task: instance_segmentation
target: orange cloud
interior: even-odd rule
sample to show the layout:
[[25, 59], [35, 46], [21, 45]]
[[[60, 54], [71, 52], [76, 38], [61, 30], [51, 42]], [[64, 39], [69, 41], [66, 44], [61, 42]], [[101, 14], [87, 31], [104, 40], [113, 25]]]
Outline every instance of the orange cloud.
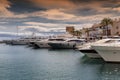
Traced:
[[41, 12], [42, 13], [40, 14], [46, 18], [56, 20], [68, 20], [73, 18], [77, 16], [74, 16], [76, 15], [70, 14], [65, 13], [60, 10], [56, 9], [53, 9], [49, 10]]
[[116, 8], [113, 8], [114, 11], [116, 11], [120, 12], [120, 7]]
[[[77, 12], [77, 14], [83, 14], [83, 16], [85, 11], [89, 16], [92, 12], [94, 16], [94, 13], [100, 14], [98, 13], [102, 14], [100, 13], [107, 13], [105, 12], [110, 11], [112, 6], [116, 4], [116, 5], [120, 3], [118, 2], [120, 1], [112, 3], [111, 1], [106, 1], [102, 0], [104, 1], [95, 0], [91, 1], [93, 0], [90, 1], [88, 0], [88, 2], [86, 2], [83, 0], [78, 0], [76, 3], [76, 0], [75, 1], [73, 0], [74, 1], [70, 0], [30, 0], [30, 1], [33, 5], [41, 8], [41, 7], [49, 9], [64, 9], [64, 12], [70, 13], [68, 12], [75, 14], [73, 13]], [[102, 5], [108, 5], [109, 4], [110, 5], [111, 3], [111, 7], [105, 7]], [[90, 14], [89, 12], [90, 10]]]
[[73, 3], [68, 0], [29, 0], [36, 6], [38, 6], [48, 8], [73, 8], [75, 5]]
[[10, 8], [10, 2], [7, 0], [1, 0], [0, 5], [0, 16], [3, 16], [7, 14], [12, 14], [6, 9], [9, 8]]
[[11, 3], [7, 0], [1, 0], [0, 3], [1, 8], [2, 7], [9, 8]]

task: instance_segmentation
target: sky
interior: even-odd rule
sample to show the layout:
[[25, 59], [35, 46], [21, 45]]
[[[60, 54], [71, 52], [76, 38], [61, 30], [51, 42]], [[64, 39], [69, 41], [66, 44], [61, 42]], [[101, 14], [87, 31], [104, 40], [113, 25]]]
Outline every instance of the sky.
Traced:
[[17, 32], [17, 28], [19, 32], [23, 32], [27, 33], [32, 32], [60, 32], [65, 31], [65, 27], [68, 26], [75, 26], [76, 29], [80, 29], [84, 27], [90, 27], [94, 24], [100, 22], [103, 18], [108, 17], [114, 19], [116, 18], [119, 19], [120, 13], [120, 1], [118, 0], [0, 0], [0, 33], [4, 33]]

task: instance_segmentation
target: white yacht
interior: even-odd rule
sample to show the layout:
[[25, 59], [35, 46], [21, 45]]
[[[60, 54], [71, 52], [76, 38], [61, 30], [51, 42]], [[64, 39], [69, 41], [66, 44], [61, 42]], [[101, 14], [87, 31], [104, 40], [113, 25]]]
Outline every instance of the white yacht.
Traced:
[[91, 44], [89, 43], [86, 44], [81, 47], [77, 49], [79, 50], [79, 51], [87, 56], [87, 57], [92, 58], [101, 58], [101, 57], [95, 50], [91, 48]]
[[105, 61], [110, 62], [120, 62], [120, 39], [111, 39], [105, 43], [101, 44], [95, 44], [91, 46], [93, 50], [94, 48], [98, 53]]
[[104, 43], [110, 40], [111, 39], [101, 39], [103, 40], [99, 40], [95, 42], [87, 43], [81, 46], [78, 46], [78, 50], [82, 53], [91, 58], [101, 58], [101, 56], [96, 52], [97, 51], [93, 49], [92, 50], [91, 45]]
[[34, 40], [30, 40], [27, 44], [28, 47], [34, 47], [35, 46], [35, 42], [41, 41], [43, 39], [32, 39]]
[[25, 45], [29, 43], [30, 42], [38, 40], [42, 40], [41, 39], [33, 38], [21, 38], [19, 39], [15, 39], [10, 41], [11, 45]]
[[11, 44], [12, 40], [4, 40], [4, 43], [7, 44]]
[[11, 43], [11, 45], [26, 45], [28, 43], [26, 41], [22, 40], [12, 40]]
[[82, 45], [86, 42], [85, 41], [84, 39], [78, 39], [72, 38], [74, 39], [70, 38], [72, 39], [67, 39], [64, 41], [56, 41], [47, 43], [52, 47], [50, 48], [59, 49], [74, 49], [78, 47], [76, 46]]
[[48, 43], [58, 41], [66, 41], [64, 39], [60, 38], [49, 38], [51, 39], [46, 39], [39, 41], [34, 42], [34, 47], [41, 48], [50, 48], [52, 46], [48, 45]]

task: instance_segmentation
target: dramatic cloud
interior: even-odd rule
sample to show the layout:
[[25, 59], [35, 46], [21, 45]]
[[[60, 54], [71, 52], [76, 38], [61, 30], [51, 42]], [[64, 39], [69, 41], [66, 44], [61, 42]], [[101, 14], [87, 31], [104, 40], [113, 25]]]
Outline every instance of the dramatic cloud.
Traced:
[[49, 9], [50, 8], [73, 8], [75, 6], [71, 1], [67, 0], [30, 0], [31, 2], [32, 3], [36, 6], [40, 7], [44, 7]]
[[7, 27], [1, 26], [0, 25], [0, 30], [4, 30], [8, 28]]
[[41, 8], [41, 7], [49, 9], [64, 9], [65, 12], [72, 13], [77, 15], [86, 16], [100, 14], [105, 14], [111, 12], [109, 11], [113, 11], [112, 8], [115, 8], [120, 7], [120, 3], [119, 0], [106, 0], [108, 1], [102, 0], [30, 0], [31, 2], [32, 3], [36, 6]]
[[19, 26], [20, 31], [33, 32], [39, 32], [43, 31], [47, 32], [52, 31], [65, 31], [65, 27], [70, 25], [71, 26], [75, 26], [75, 28], [80, 29], [84, 27], [91, 27], [94, 23], [98, 23], [101, 20], [106, 17], [109, 17], [113, 19], [115, 18], [119, 18], [120, 14], [120, 1], [118, 0], [0, 0], [0, 31], [16, 31], [16, 26]]
[[75, 17], [74, 15], [65, 13], [60, 10], [55, 9], [51, 9], [49, 10], [40, 12], [39, 16], [43, 17], [44, 18], [56, 20], [66, 20], [71, 19]]
[[22, 18], [26, 16], [23, 14], [16, 15], [13, 11], [12, 13], [10, 10], [7, 9], [11, 8], [11, 4], [13, 3], [11, 3], [7, 0], [1, 0], [0, 3], [0, 17], [3, 18]]
[[1, 0], [0, 3], [0, 17], [4, 16], [8, 16], [13, 14], [9, 11], [8, 12], [8, 8], [10, 8], [10, 4], [12, 4], [7, 0]]
[[[66, 25], [67, 26], [69, 26], [70, 24], [56, 23], [47, 23], [33, 22], [27, 22], [23, 23], [27, 25], [25, 26], [19, 26], [20, 31], [28, 31], [32, 32], [36, 31], [37, 32], [57, 32], [57, 31], [61, 32], [65, 32]], [[72, 26], [76, 26], [74, 27], [78, 30], [84, 27], [86, 27], [86, 28], [91, 26], [94, 25], [90, 23], [86, 23], [84, 24], [71, 24], [71, 27]]]
[[46, 27], [55, 27], [59, 25], [59, 24], [47, 23], [34, 22], [24, 22], [24, 24], [35, 26], [39, 26]]
[[20, 31], [24, 31], [37, 32], [42, 32], [40, 31], [45, 32], [50, 31], [48, 29], [43, 27], [37, 26], [19, 26]]
[[113, 8], [114, 11], [120, 12], [120, 7], [116, 7], [118, 8]]

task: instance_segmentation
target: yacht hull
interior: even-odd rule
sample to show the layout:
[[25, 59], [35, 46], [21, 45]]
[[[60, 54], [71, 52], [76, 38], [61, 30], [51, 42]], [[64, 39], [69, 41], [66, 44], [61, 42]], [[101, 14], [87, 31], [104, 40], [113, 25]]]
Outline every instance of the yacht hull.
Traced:
[[101, 58], [101, 56], [93, 49], [83, 49], [78, 51], [80, 51], [80, 52], [84, 54], [90, 58]]
[[74, 43], [64, 43], [60, 42], [62, 43], [49, 43], [47, 44], [51, 46], [51, 48], [58, 49], [75, 49], [76, 48], [76, 44]]
[[11, 44], [13, 42], [10, 40], [4, 42], [7, 44]]
[[18, 41], [13, 41], [12, 40], [11, 45], [26, 45], [27, 43], [28, 42]]
[[50, 48], [50, 47], [47, 42], [35, 42], [35, 46], [36, 45], [40, 48]]
[[92, 46], [92, 48], [96, 50], [101, 57], [107, 62], [120, 62], [120, 45], [119, 47], [117, 46], [118, 47], [112, 46]]

